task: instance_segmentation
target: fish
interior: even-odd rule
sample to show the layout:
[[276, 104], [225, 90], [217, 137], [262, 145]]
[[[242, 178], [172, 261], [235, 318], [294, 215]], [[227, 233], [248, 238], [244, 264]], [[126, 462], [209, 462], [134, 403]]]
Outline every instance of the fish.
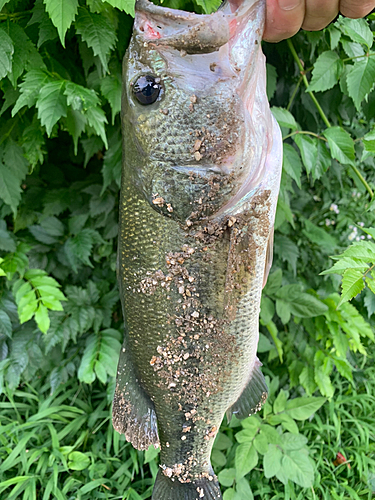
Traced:
[[259, 410], [267, 397], [267, 387], [257, 355], [261, 293], [272, 262], [273, 231], [282, 165], [282, 140], [279, 127], [270, 110], [266, 92], [266, 68], [261, 46], [265, 15], [265, 0], [228, 0], [214, 13], [201, 15], [155, 5], [147, 0], [138, 0], [132, 37], [123, 62], [122, 122], [123, 162], [120, 201], [118, 263], [118, 280], [125, 325], [125, 336], [119, 360], [113, 406], [113, 426], [137, 449], [144, 450], [153, 445], [160, 448], [160, 464], [151, 500], [217, 500], [222, 498], [218, 481], [210, 464], [210, 453], [224, 415], [245, 418]]

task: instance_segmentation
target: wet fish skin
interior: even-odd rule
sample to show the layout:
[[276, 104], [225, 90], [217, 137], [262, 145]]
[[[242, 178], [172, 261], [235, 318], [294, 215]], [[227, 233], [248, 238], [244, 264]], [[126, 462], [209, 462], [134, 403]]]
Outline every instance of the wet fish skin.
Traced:
[[[153, 6], [142, 0], [137, 5], [134, 33], [124, 62], [123, 116], [124, 160], [120, 203], [119, 282], [126, 328], [124, 346], [120, 357], [112, 423], [140, 450], [152, 444], [161, 446], [161, 469], [154, 489], [153, 500], [206, 499], [222, 498], [210, 464], [211, 447], [226, 410], [243, 417], [259, 409], [266, 396], [266, 389], [256, 356], [260, 295], [269, 262], [273, 223], [281, 171], [281, 140], [279, 130], [269, 110], [265, 92], [265, 70], [260, 45], [264, 15], [264, 1], [251, 1], [238, 5], [228, 4], [227, 8], [210, 16], [200, 16]], [[132, 86], [139, 76], [148, 74], [160, 78], [163, 91], [159, 101], [142, 107], [133, 96]], [[211, 26], [223, 26], [222, 33], [215, 32]]]

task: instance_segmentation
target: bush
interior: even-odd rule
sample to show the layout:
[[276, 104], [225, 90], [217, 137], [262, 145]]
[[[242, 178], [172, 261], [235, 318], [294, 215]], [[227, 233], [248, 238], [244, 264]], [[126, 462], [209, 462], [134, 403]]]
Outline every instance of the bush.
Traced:
[[[41, 499], [150, 498], [157, 467], [157, 452], [151, 448], [145, 454], [134, 450], [110, 425], [110, 406], [114, 389], [115, 365], [122, 337], [122, 321], [116, 279], [117, 215], [121, 168], [120, 104], [121, 100], [121, 61], [131, 33], [134, 0], [0, 0], [0, 79], [0, 387], [2, 395], [0, 422], [0, 492], [8, 498]], [[373, 381], [375, 289], [375, 247], [373, 241], [375, 122], [375, 54], [373, 48], [374, 13], [365, 20], [340, 19], [320, 33], [300, 33], [287, 42], [263, 46], [268, 59], [268, 96], [284, 136], [284, 165], [276, 222], [274, 265], [262, 298], [260, 354], [272, 393], [261, 414], [239, 422], [224, 423], [214, 447], [213, 462], [228, 500], [292, 498], [370, 498], [375, 489], [374, 432], [371, 422], [375, 390]], [[200, 12], [215, 10], [217, 1], [180, 1], [172, 5]]]

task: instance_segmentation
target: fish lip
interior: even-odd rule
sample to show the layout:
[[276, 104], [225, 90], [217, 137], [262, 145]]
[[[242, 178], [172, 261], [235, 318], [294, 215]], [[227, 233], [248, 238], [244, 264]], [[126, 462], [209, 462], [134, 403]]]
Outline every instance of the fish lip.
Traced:
[[229, 21], [228, 17], [234, 17], [219, 11], [209, 15], [205, 14], [202, 15], [185, 11], [158, 6], [147, 0], [137, 0], [135, 10], [136, 13], [134, 27], [138, 35], [145, 43], [151, 43], [156, 46], [168, 46], [189, 54], [204, 53], [210, 53], [218, 50], [229, 41], [230, 37]]

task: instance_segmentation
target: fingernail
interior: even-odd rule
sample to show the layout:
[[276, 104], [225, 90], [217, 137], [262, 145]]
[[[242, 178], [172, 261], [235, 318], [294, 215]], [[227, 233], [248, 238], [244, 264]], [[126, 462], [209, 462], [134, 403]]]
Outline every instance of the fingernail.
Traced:
[[301, 4], [301, 0], [279, 0], [279, 5], [280, 9], [285, 10], [292, 10], [299, 6]]

